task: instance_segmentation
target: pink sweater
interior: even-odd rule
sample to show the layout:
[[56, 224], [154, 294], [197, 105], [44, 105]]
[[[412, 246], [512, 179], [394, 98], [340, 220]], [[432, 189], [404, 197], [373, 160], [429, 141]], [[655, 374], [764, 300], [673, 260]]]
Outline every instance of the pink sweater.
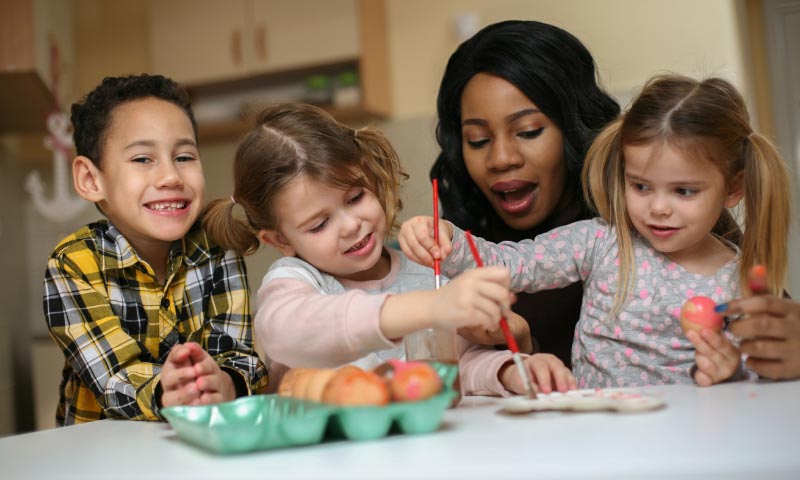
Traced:
[[[397, 250], [388, 249], [391, 259], [391, 272], [384, 278], [376, 281], [356, 282], [337, 278], [319, 271], [308, 263], [296, 258], [288, 257], [278, 260], [270, 269], [257, 293], [255, 318], [256, 340], [267, 355], [270, 368], [270, 390], [275, 391], [283, 373], [290, 367], [332, 368], [352, 363], [365, 368], [373, 368], [389, 358], [404, 358], [402, 341], [393, 341], [382, 334], [379, 324], [380, 309], [388, 295], [424, 288], [426, 283], [433, 284], [432, 270], [412, 263]], [[460, 378], [463, 395], [511, 395], [498, 380], [499, 369], [512, 359], [509, 351], [498, 351], [491, 347], [471, 344], [459, 336], [459, 358]]]

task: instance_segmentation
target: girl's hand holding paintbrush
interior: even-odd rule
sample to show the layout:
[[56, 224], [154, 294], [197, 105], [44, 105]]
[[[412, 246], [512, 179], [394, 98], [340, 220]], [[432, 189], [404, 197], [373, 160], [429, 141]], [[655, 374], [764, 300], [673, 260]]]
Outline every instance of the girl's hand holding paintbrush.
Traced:
[[413, 261], [433, 268], [434, 260], [444, 260], [452, 252], [452, 242], [453, 228], [449, 222], [438, 219], [439, 237], [438, 245], [435, 240], [434, 229], [434, 218], [427, 216], [416, 216], [403, 223], [397, 239], [404, 254]]
[[[508, 326], [519, 347], [520, 353], [530, 354], [534, 352], [534, 347], [529, 325], [525, 319], [521, 316], [512, 311], [507, 311], [506, 316]], [[458, 333], [464, 338], [472, 343], [484, 345], [499, 345], [506, 344], [506, 339], [504, 333], [498, 324], [497, 328], [492, 330], [469, 327], [465, 327], [458, 329]]]
[[717, 307], [717, 311], [725, 315], [741, 317], [730, 324], [729, 330], [741, 339], [740, 350], [748, 356], [746, 367], [763, 377], [773, 379], [789, 379], [800, 378], [800, 303], [787, 298], [781, 298], [772, 294], [763, 280], [765, 273], [757, 268], [750, 271], [749, 286], [754, 296], [737, 299]]
[[[515, 363], [509, 362], [500, 369], [498, 378], [506, 389], [514, 393], [532, 395], [532, 387], [541, 392], [548, 393], [556, 390], [563, 391], [576, 388], [576, 382], [569, 369], [553, 355], [545, 354], [535, 354]], [[452, 225], [448, 222], [439, 219], [439, 243], [434, 240], [434, 217], [419, 216], [406, 221], [402, 226], [398, 239], [404, 254], [412, 260], [423, 265], [433, 266], [434, 260], [444, 260], [452, 251]], [[525, 320], [516, 315], [508, 315], [514, 320]], [[530, 381], [533, 385], [528, 385], [525, 381]], [[481, 264], [476, 257], [476, 263]], [[468, 337], [470, 332], [464, 332]], [[517, 351], [516, 356], [521, 356]]]
[[[545, 394], [557, 391], [562, 392], [577, 389], [577, 382], [571, 372], [560, 359], [551, 354], [538, 353], [525, 358], [523, 363], [537, 391]], [[512, 362], [509, 362], [500, 369], [498, 374], [499, 380], [508, 391], [522, 395], [527, 394], [525, 383]]]

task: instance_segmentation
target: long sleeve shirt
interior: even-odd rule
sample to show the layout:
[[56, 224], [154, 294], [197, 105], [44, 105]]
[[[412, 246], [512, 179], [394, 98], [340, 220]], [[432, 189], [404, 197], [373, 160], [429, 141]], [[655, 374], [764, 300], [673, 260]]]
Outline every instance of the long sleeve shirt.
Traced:
[[197, 223], [181, 240], [173, 243], [169, 256], [166, 283], [161, 285], [150, 266], [140, 258], [125, 237], [106, 220], [85, 226], [61, 241], [49, 257], [44, 284], [44, 312], [50, 333], [65, 355], [56, 424], [63, 426], [111, 417], [141, 420], [159, 420], [156, 393], [162, 367], [171, 348], [186, 341], [197, 341], [232, 378], [240, 395], [267, 386], [267, 371], [252, 347], [253, 333], [245, 265], [241, 257], [213, 245]]
[[[371, 369], [390, 359], [404, 359], [403, 342], [385, 338], [380, 328], [380, 311], [384, 302], [389, 295], [416, 290], [435, 288], [432, 269], [412, 263], [399, 251], [387, 248], [391, 261], [391, 272], [381, 280], [361, 282], [338, 278], [320, 271], [303, 260], [292, 257], [285, 257], [275, 262], [267, 273], [257, 294], [255, 319], [256, 339], [270, 360], [271, 389], [277, 387], [279, 377], [290, 367], [332, 368], [351, 363], [365, 369]], [[462, 394], [507, 394], [497, 377], [500, 367], [511, 358], [510, 353], [484, 346], [474, 345], [459, 337], [460, 360], [459, 365]]]
[[[638, 234], [633, 237], [635, 277], [633, 290], [621, 312], [612, 316], [615, 295], [619, 288], [619, 268], [616, 230], [600, 219], [591, 219], [556, 228], [531, 240], [495, 243], [476, 238], [476, 245], [485, 264], [505, 266], [510, 269], [513, 291], [533, 292], [560, 287], [581, 281], [584, 292], [580, 317], [576, 328], [572, 354], [573, 370], [580, 388], [622, 387], [694, 382], [689, 372], [694, 362], [694, 348], [683, 333], [679, 320], [682, 304], [695, 295], [707, 296], [720, 304], [739, 296], [738, 271], [739, 251], [734, 245], [728, 244], [736, 253], [736, 257], [709, 276], [691, 273], [656, 250]], [[450, 277], [475, 266], [464, 232], [455, 226], [452, 252], [442, 264], [442, 271]]]

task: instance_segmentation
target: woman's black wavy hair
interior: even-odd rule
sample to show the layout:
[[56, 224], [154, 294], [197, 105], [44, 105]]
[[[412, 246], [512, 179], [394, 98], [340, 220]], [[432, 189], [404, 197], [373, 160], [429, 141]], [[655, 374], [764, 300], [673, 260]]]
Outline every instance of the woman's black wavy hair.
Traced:
[[620, 113], [619, 105], [597, 84], [595, 63], [589, 51], [576, 37], [562, 29], [542, 22], [510, 20], [489, 25], [461, 44], [449, 59], [439, 90], [437, 105], [438, 117], [436, 136], [441, 151], [430, 172], [430, 177], [439, 179], [444, 217], [463, 228], [469, 228], [478, 235], [486, 236], [489, 216], [497, 216], [490, 204], [471, 178], [465, 166], [462, 150], [461, 117], [461, 96], [466, 85], [475, 74], [484, 73], [500, 77], [514, 85], [533, 102], [561, 129], [564, 139], [564, 157], [567, 163], [569, 188], [574, 189], [575, 197], [583, 202], [580, 186], [580, 174], [585, 154], [595, 135]]

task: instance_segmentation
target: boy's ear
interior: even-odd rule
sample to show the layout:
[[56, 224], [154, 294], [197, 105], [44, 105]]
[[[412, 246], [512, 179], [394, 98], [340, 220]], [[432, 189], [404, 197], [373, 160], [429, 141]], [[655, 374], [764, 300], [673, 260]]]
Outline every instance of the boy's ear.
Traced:
[[744, 172], [739, 172], [733, 179], [729, 187], [728, 192], [725, 203], [726, 208], [732, 208], [736, 206], [742, 198], [744, 194]]
[[258, 238], [264, 243], [273, 247], [281, 252], [285, 256], [295, 256], [296, 252], [281, 233], [276, 230], [271, 230], [263, 229], [258, 232]]
[[77, 193], [83, 198], [93, 203], [97, 203], [105, 199], [105, 194], [103, 184], [102, 172], [98, 169], [90, 159], [84, 156], [76, 156], [72, 163], [72, 173], [74, 186]]

